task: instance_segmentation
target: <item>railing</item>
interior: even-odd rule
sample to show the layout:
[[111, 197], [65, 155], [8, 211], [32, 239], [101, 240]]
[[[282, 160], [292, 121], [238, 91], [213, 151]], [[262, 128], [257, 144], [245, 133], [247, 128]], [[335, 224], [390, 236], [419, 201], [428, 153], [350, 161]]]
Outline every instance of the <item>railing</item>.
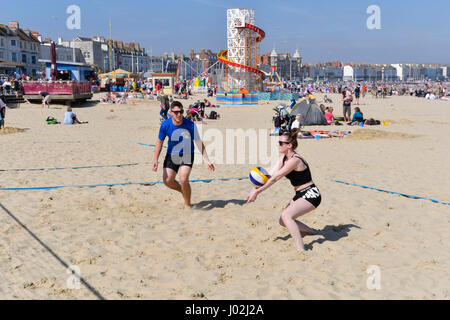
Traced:
[[52, 95], [71, 95], [89, 93], [91, 92], [90, 82], [55, 82], [49, 83], [27, 82], [23, 82], [23, 91], [25, 95], [36, 95], [40, 92], [46, 92]]

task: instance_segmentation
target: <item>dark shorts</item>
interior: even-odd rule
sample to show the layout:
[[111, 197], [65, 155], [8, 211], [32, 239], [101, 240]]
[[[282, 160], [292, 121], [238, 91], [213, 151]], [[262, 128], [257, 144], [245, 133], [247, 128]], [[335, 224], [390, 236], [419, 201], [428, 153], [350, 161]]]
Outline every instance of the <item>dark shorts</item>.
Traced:
[[194, 161], [194, 154], [180, 156], [176, 157], [169, 154], [167, 154], [164, 161], [163, 168], [169, 168], [177, 172], [181, 166], [188, 166], [192, 168]]
[[321, 201], [321, 195], [319, 190], [314, 184], [311, 185], [301, 190], [297, 191], [293, 199], [293, 201], [295, 201], [301, 198], [302, 198], [309, 202], [316, 208], [320, 205]]

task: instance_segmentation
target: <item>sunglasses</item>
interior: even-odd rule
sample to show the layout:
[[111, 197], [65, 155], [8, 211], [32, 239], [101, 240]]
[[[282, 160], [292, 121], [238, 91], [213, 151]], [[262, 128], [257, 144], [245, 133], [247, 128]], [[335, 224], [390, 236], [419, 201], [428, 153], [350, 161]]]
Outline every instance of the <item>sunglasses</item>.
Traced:
[[291, 142], [280, 141], [278, 142], [280, 147], [281, 146], [284, 144], [288, 144]]
[[182, 111], [172, 111], [172, 113], [176, 115], [181, 114], [183, 114], [184, 110], [180, 110]]

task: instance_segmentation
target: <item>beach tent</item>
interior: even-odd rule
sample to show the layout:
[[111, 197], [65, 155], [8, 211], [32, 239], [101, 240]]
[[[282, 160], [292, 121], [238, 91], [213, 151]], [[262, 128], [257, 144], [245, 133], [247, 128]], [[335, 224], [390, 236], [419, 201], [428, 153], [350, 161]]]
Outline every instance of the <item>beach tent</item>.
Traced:
[[300, 125], [304, 126], [315, 125], [326, 125], [328, 124], [325, 118], [323, 113], [315, 100], [308, 102], [305, 98], [293, 106], [291, 113], [291, 115], [295, 117], [299, 114], [302, 116]]

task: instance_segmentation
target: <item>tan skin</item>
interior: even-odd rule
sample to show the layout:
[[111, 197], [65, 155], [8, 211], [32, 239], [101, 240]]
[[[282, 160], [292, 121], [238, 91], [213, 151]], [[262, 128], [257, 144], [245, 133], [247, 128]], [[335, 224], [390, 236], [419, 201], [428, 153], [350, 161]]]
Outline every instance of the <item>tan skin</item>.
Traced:
[[[180, 182], [175, 180], [177, 173], [175, 170], [168, 168], [164, 168], [163, 177], [164, 184], [171, 189], [182, 193], [184, 199], [185, 207], [190, 209], [191, 205], [191, 188], [189, 182], [189, 178], [192, 168], [188, 166], [181, 166], [178, 171]], [[178, 126], [182, 125], [183, 121], [183, 109], [177, 106], [171, 109], [173, 125]], [[215, 169], [214, 165], [210, 162], [203, 142], [199, 140], [193, 140], [202, 154], [204, 159], [208, 166], [208, 171], [214, 171]], [[154, 159], [152, 166], [152, 170], [156, 172], [158, 168], [158, 161], [164, 141], [157, 138]]]
[[[279, 147], [280, 157], [278, 162], [273, 171], [271, 178], [261, 187], [255, 187], [249, 194], [247, 198], [247, 203], [254, 202], [259, 194], [266, 190], [278, 181], [294, 170], [298, 171], [302, 171], [306, 169], [306, 165], [298, 158], [294, 156], [294, 152], [288, 136], [280, 136], [279, 141], [284, 142]], [[294, 241], [296, 247], [298, 251], [305, 251], [302, 237], [306, 235], [316, 235], [317, 232], [301, 222], [296, 220], [299, 217], [315, 209], [314, 206], [304, 199], [300, 198], [295, 201], [291, 201], [289, 205], [284, 209], [280, 218], [279, 222], [281, 226], [288, 228]], [[295, 187], [294, 190], [298, 191], [307, 187], [313, 184], [313, 180], [302, 185]], [[283, 159], [286, 154], [288, 160], [287, 160], [283, 166]]]

